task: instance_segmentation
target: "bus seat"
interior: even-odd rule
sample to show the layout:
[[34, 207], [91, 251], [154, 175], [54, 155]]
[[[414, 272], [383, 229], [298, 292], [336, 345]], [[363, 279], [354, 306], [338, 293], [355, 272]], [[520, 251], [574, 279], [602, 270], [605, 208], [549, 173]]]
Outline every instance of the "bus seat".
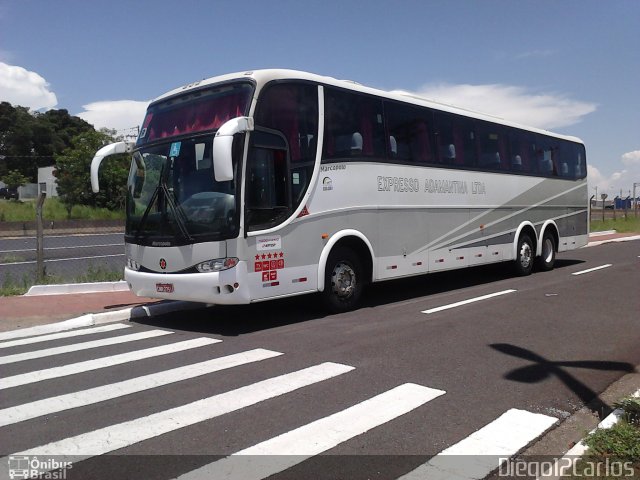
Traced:
[[567, 163], [566, 162], [562, 162], [560, 166], [560, 174], [563, 176], [568, 176], [569, 174], [569, 168]]
[[511, 169], [514, 171], [522, 171], [522, 159], [520, 155], [515, 155], [512, 160]]
[[549, 159], [544, 159], [540, 161], [540, 169], [541, 173], [552, 173], [553, 171], [553, 164], [551, 160]]
[[361, 153], [362, 149], [363, 142], [362, 135], [356, 131], [355, 133], [351, 134], [342, 135], [336, 136], [335, 142], [336, 156], [345, 156], [347, 157], [353, 154], [357, 154]]
[[441, 147], [441, 154], [442, 162], [447, 164], [451, 163], [455, 160], [456, 156], [456, 149], [454, 144], [449, 144]]
[[481, 154], [481, 165], [490, 168], [495, 169], [499, 169], [501, 165], [501, 160], [499, 152], [493, 153]]
[[350, 147], [352, 155], [358, 155], [362, 153], [363, 145], [363, 139], [362, 135], [358, 132], [354, 132], [351, 138], [351, 145]]
[[397, 157], [398, 151], [397, 141], [396, 140], [394, 136], [390, 136], [389, 138], [390, 142], [390, 149], [392, 157]]

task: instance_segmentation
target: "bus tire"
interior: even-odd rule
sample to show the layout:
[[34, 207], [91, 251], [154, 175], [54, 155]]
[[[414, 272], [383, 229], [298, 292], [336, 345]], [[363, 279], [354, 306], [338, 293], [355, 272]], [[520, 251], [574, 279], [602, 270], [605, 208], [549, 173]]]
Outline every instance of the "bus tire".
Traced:
[[553, 269], [555, 263], [556, 253], [556, 248], [554, 236], [550, 232], [545, 232], [542, 242], [541, 254], [536, 261], [538, 269], [542, 271], [548, 271]]
[[530, 236], [526, 233], [522, 233], [519, 238], [516, 253], [516, 259], [514, 263], [515, 271], [518, 276], [526, 276], [531, 274], [533, 267], [535, 254], [535, 250]]
[[354, 309], [358, 306], [364, 287], [364, 270], [361, 262], [357, 255], [350, 248], [344, 247], [336, 247], [331, 252], [327, 260], [325, 272], [325, 286], [322, 294], [324, 307], [332, 313], [337, 313], [346, 312]]

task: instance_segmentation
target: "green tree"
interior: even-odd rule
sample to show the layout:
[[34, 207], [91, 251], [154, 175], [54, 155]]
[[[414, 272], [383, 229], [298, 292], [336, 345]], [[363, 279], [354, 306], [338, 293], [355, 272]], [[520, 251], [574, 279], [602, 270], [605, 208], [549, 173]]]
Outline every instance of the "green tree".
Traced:
[[71, 139], [82, 133], [95, 130], [90, 124], [80, 118], [69, 115], [68, 110], [50, 110], [44, 113], [32, 112], [27, 107], [13, 106], [7, 102], [0, 102], [0, 176], [11, 170], [17, 170], [34, 183], [37, 178], [37, 168], [54, 165], [55, 161], [55, 154], [59, 154], [65, 149], [71, 147]]
[[12, 170], [2, 176], [1, 180], [4, 182], [9, 189], [16, 189], [19, 187], [24, 185], [29, 182], [29, 179], [16, 170]]
[[90, 178], [90, 166], [92, 158], [101, 147], [114, 141], [113, 131], [102, 130], [82, 133], [71, 139], [71, 146], [58, 155], [55, 155], [56, 167], [54, 173], [57, 179], [57, 187], [58, 193], [67, 210], [70, 219], [73, 205], [85, 205], [116, 210], [120, 210], [124, 208], [129, 161], [128, 155], [119, 155], [107, 158], [100, 167], [100, 193], [94, 194], [91, 189]]

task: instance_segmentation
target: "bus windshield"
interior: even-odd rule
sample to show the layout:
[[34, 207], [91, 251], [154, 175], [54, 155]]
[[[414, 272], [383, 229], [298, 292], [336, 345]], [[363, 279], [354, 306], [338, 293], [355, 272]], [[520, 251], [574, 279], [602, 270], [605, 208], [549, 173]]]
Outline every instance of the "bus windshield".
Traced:
[[204, 136], [157, 144], [137, 150], [133, 156], [128, 182], [126, 235], [127, 241], [144, 245], [165, 246], [227, 239], [236, 236], [239, 225], [236, 202], [236, 180], [217, 182], [214, 178], [211, 153], [214, 135]]
[[138, 147], [167, 138], [194, 134], [207, 131], [216, 130], [229, 119], [247, 115], [254, 87], [251, 83], [243, 82], [236, 82], [198, 90], [182, 95], [163, 100], [149, 106], [137, 142]]

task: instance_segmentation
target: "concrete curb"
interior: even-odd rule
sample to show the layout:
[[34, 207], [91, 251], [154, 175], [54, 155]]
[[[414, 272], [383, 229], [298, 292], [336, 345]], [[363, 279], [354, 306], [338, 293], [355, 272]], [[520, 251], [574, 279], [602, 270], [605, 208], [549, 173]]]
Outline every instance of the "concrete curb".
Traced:
[[610, 230], [606, 231], [589, 232], [589, 237], [596, 237], [600, 236], [613, 235], [617, 233], [617, 230]]
[[72, 294], [113, 292], [126, 291], [130, 290], [126, 281], [119, 281], [117, 282], [106, 282], [84, 283], [68, 284], [46, 285], [38, 285], [32, 286], [24, 296], [36, 296], [49, 295]]
[[[563, 457], [555, 462], [555, 465], [563, 465], [563, 467], [569, 465], [573, 466], [588, 450], [589, 448], [585, 445], [583, 440], [577, 443], [577, 444], [567, 451]], [[598, 424], [596, 428], [592, 429], [589, 434], [593, 433], [597, 430], [604, 429], [608, 429], [614, 426], [621, 419], [624, 414], [623, 409], [616, 409]], [[560, 480], [561, 476], [553, 476], [548, 473], [559, 470], [554, 466], [551, 471], [541, 476], [536, 480]], [[631, 395], [635, 397], [640, 397], [640, 389]]]
[[588, 243], [586, 247], [591, 247], [601, 245], [606, 243], [619, 242], [623, 242], [636, 240], [640, 240], [640, 235], [632, 235], [634, 236], [629, 236], [604, 240], [598, 241], [593, 241]]
[[70, 330], [83, 327], [87, 327], [109, 323], [127, 321], [137, 318], [146, 318], [171, 313], [177, 311], [184, 311], [202, 308], [206, 306], [206, 304], [192, 302], [178, 301], [167, 301], [149, 305], [144, 305], [110, 312], [86, 314], [82, 316], [59, 322], [4, 332], [0, 332], [0, 341], [9, 340], [58, 332]]

